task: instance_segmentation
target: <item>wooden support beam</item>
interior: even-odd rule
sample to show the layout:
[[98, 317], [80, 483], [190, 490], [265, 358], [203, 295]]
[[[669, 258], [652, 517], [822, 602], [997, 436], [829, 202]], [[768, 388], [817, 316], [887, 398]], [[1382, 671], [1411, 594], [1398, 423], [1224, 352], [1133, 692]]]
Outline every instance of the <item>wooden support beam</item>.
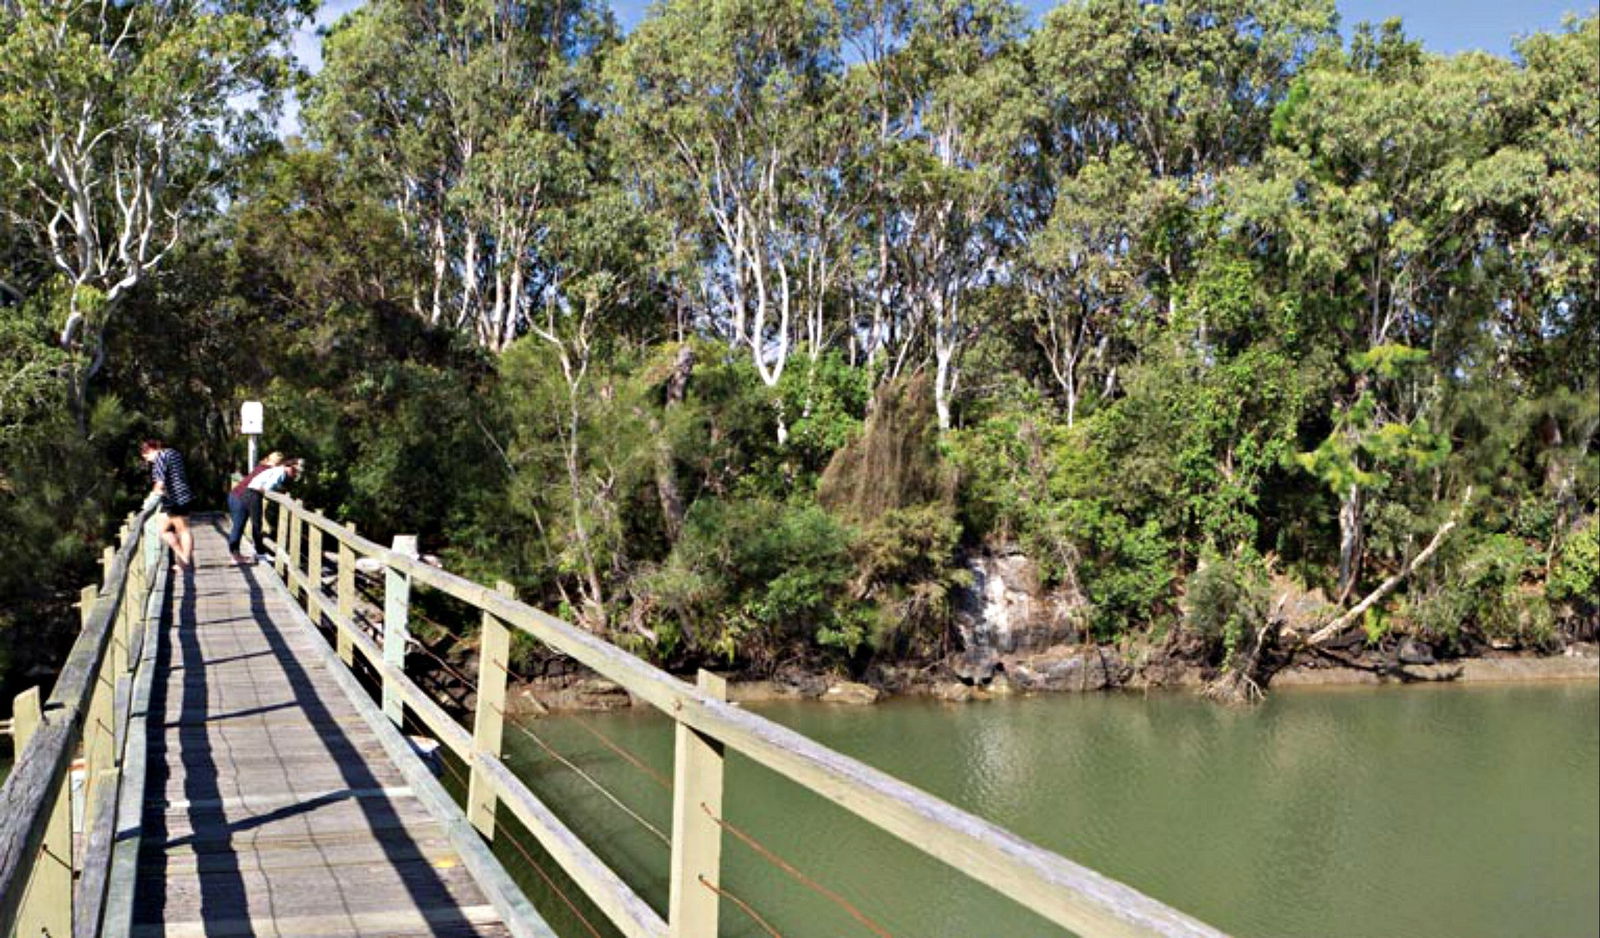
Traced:
[[[302, 513], [304, 509], [304, 504], [296, 500], [290, 518], [285, 559], [286, 573], [290, 571], [299, 572], [299, 556], [302, 549], [303, 535]], [[303, 595], [303, 588], [294, 578], [285, 576], [285, 581], [288, 586], [292, 597], [299, 598]]]
[[[484, 611], [480, 633], [478, 685], [474, 722], [474, 756], [470, 772], [467, 808], [468, 819], [485, 838], [492, 841], [494, 837], [497, 802], [494, 788], [485, 776], [481, 756], [500, 757], [503, 743], [503, 722], [510, 655], [510, 633], [506, 623]], [[500, 580], [495, 588], [503, 595], [514, 597], [516, 592], [510, 584]]]
[[320, 628], [323, 623], [318, 607], [314, 607], [309, 593], [313, 592], [320, 596], [322, 592], [322, 548], [323, 532], [319, 527], [307, 526], [306, 570], [308, 594], [306, 598], [306, 608], [314, 623]]
[[[668, 923], [670, 938], [690, 938], [717, 934], [720, 896], [707, 886], [720, 884], [721, 826], [724, 774], [723, 744], [680, 722], [676, 725], [673, 801], [673, 822]], [[721, 701], [726, 699], [726, 680], [702, 669], [696, 678], [699, 689]]]
[[293, 503], [292, 499], [285, 498], [277, 502], [278, 508], [274, 530], [274, 568], [280, 579], [287, 581], [289, 542], [289, 532], [295, 525]]
[[[386, 565], [385, 572], [385, 593], [383, 627], [383, 650], [385, 660], [403, 676], [407, 643], [409, 638], [408, 621], [411, 576]], [[404, 702], [394, 678], [386, 673], [383, 684], [383, 711], [397, 726], [403, 726]], [[417, 538], [413, 535], [396, 535], [393, 541], [394, 553], [408, 554], [416, 552]]]
[[[47, 828], [24, 893], [13, 934], [18, 936], [51, 935], [67, 936], [71, 934], [73, 909], [73, 842], [70, 805], [70, 784], [63, 778], [53, 802]], [[15, 751], [21, 754], [44, 722], [39, 687], [33, 687], [18, 695], [14, 702]]]
[[91, 585], [83, 588], [80, 592], [80, 599], [76, 604], [80, 611], [80, 627], [87, 627], [99, 594], [98, 587]]
[[[353, 621], [355, 602], [355, 553], [349, 542], [343, 538], [337, 538], [338, 547], [337, 598], [337, 614], [342, 620]], [[349, 631], [341, 627], [336, 629], [336, 647], [339, 659], [348, 667], [354, 665], [354, 653]], [[348, 523], [345, 528], [354, 536], [356, 530], [355, 523]]]

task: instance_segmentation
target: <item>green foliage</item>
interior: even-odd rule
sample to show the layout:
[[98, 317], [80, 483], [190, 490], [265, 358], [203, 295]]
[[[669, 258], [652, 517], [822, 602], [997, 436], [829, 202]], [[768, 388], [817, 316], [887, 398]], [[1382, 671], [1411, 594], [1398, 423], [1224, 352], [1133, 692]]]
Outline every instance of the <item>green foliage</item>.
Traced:
[[1551, 602], [1570, 605], [1577, 616], [1586, 617], [1592, 622], [1600, 608], [1600, 522], [1592, 516], [1583, 521], [1562, 543], [1551, 566], [1547, 592]]
[[1461, 646], [1469, 636], [1508, 646], [1541, 648], [1554, 639], [1554, 620], [1544, 593], [1535, 582], [1542, 573], [1542, 550], [1511, 534], [1487, 534], [1465, 541], [1441, 561], [1441, 569], [1428, 585], [1415, 590], [1402, 611], [1424, 634], [1441, 637], [1449, 644]]
[[[939, 502], [891, 510], [864, 526], [852, 549], [856, 569], [851, 597], [871, 605], [872, 624], [869, 639], [874, 651], [892, 658], [927, 658], [942, 652], [950, 624], [953, 591], [971, 585], [970, 572], [955, 565], [955, 551], [961, 532], [950, 507]], [[847, 654], [854, 654], [859, 639], [842, 644]]]
[[1241, 649], [1249, 632], [1261, 626], [1267, 616], [1269, 599], [1267, 581], [1260, 561], [1253, 558], [1224, 556], [1208, 550], [1202, 556], [1194, 572], [1187, 578], [1182, 606], [1185, 625], [1208, 641], [1220, 654], [1219, 662], [1225, 669], [1233, 664], [1236, 652]]
[[681, 649], [731, 661], [743, 656], [760, 668], [771, 668], [782, 656], [806, 656], [814, 646], [839, 648], [849, 656], [866, 637], [867, 620], [847, 588], [853, 572], [849, 531], [816, 505], [782, 503], [759, 498], [740, 501], [702, 499], [689, 510], [682, 539], [661, 569], [646, 576], [637, 588], [660, 613], [655, 621], [662, 632], [661, 649], [668, 653]]

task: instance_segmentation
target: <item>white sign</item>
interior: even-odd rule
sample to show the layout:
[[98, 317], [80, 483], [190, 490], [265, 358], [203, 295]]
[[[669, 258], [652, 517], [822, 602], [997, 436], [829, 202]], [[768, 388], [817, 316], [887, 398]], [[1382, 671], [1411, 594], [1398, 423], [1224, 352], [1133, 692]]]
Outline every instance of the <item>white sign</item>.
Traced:
[[241, 434], [261, 434], [263, 430], [263, 405], [258, 401], [247, 401], [241, 405]]

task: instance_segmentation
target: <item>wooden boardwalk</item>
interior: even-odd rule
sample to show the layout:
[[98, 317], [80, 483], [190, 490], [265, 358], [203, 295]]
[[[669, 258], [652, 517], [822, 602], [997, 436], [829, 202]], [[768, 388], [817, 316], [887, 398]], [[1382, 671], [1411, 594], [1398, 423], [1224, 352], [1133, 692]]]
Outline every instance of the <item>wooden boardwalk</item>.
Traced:
[[372, 705], [349, 694], [354, 679], [330, 666], [331, 652], [266, 568], [228, 566], [226, 544], [215, 523], [196, 523], [196, 570], [174, 579], [168, 620], [163, 624], [149, 701], [142, 837], [132, 901], [134, 936], [511, 936], [449, 835], [448, 822], [431, 811], [414, 771], [404, 772], [393, 748], [406, 745]]

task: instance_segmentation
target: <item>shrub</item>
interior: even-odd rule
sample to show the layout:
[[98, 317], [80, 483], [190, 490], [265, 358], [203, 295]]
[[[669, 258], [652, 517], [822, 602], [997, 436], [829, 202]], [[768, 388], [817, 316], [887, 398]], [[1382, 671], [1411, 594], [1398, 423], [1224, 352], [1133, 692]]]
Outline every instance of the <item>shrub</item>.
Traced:
[[1242, 647], [1248, 631], [1263, 622], [1267, 616], [1269, 599], [1266, 579], [1259, 563], [1219, 556], [1209, 549], [1203, 555], [1197, 568], [1188, 578], [1182, 607], [1186, 626], [1206, 639], [1213, 652], [1220, 652], [1220, 662], [1225, 666], [1230, 663], [1236, 651]]

